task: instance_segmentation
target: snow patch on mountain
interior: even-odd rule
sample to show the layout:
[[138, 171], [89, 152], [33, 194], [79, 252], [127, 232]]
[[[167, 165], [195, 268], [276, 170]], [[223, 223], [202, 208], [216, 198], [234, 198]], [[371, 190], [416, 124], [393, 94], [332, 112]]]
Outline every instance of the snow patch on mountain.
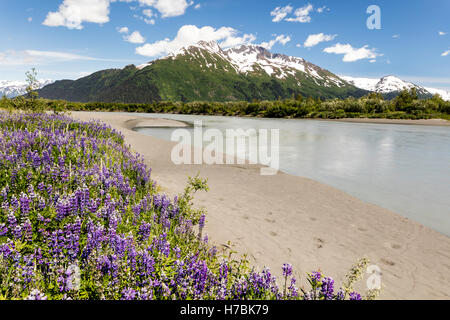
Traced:
[[441, 89], [432, 88], [428, 87], [424, 88], [429, 92], [434, 95], [435, 94], [439, 94], [442, 98], [443, 100], [450, 101], [450, 91], [445, 90]]
[[339, 76], [343, 79], [359, 88], [370, 91], [382, 93], [390, 93], [396, 91], [400, 91], [404, 89], [410, 89], [414, 87], [419, 87], [412, 83], [406, 82], [394, 76], [389, 75], [380, 79], [366, 78], [360, 78], [345, 76]]
[[[5, 96], [9, 98], [12, 98], [26, 94], [26, 88], [28, 87], [28, 83], [24, 81], [18, 81], [0, 80], [0, 97]], [[35, 89], [40, 89], [47, 85], [48, 85], [54, 82], [53, 80], [38, 80], [38, 87]]]
[[404, 90], [404, 89], [408, 89], [409, 90], [413, 88], [417, 88], [424, 89], [412, 83], [404, 81], [394, 76], [387, 76], [382, 78], [381, 78], [379, 82], [376, 84], [374, 92], [375, 91], [381, 93], [387, 93]]
[[281, 54], [274, 54], [261, 46], [253, 45], [243, 45], [225, 50], [222, 49], [217, 42], [211, 41], [212, 42], [200, 41], [199, 43], [181, 49], [168, 55], [165, 59], [174, 59], [179, 55], [191, 55], [197, 58], [204, 59], [205, 63], [201, 66], [212, 67], [216, 67], [216, 65], [211, 65], [203, 55], [202, 51], [207, 51], [214, 58], [218, 56], [223, 59], [229, 62], [236, 72], [246, 74], [262, 70], [270, 76], [276, 77], [280, 79], [285, 79], [289, 77], [296, 77], [297, 72], [302, 72], [318, 83], [318, 80], [322, 81], [324, 86], [345, 86], [346, 82], [330, 73], [323, 75], [325, 71], [301, 58], [289, 56]]
[[380, 79], [368, 78], [353, 77], [347, 76], [339, 76], [343, 79], [349, 83], [359, 88], [369, 91], [376, 92], [384, 94], [400, 91], [406, 89], [411, 90], [409, 89], [415, 88], [419, 94], [427, 94], [431, 95], [438, 94], [445, 100], [450, 101], [450, 92], [445, 90], [427, 87], [423, 87], [407, 81], [402, 80], [397, 77], [390, 75]]

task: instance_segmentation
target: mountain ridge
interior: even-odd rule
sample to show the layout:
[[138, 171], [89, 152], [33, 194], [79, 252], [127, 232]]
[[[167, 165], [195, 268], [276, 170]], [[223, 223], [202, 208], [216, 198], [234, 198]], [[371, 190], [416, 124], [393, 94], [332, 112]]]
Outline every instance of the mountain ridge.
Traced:
[[130, 65], [122, 69], [113, 69], [103, 70], [75, 81], [58, 81], [38, 91], [41, 97], [52, 99], [61, 99], [84, 102], [116, 102], [149, 103], [162, 100], [183, 101], [232, 101], [275, 100], [300, 95], [326, 99], [333, 98], [359, 97], [368, 93], [348, 83], [334, 74], [301, 58], [287, 56], [282, 54], [274, 54], [262, 47], [254, 45], [247, 45], [224, 50], [216, 43], [202, 41], [196, 44], [181, 49], [164, 57], [139, 66]]
[[381, 93], [386, 97], [390, 99], [398, 95], [401, 91], [405, 89], [410, 90], [415, 87], [419, 97], [424, 98], [429, 98], [435, 94], [439, 94], [445, 101], [450, 101], [450, 92], [444, 90], [427, 87], [420, 86], [411, 82], [405, 81], [393, 75], [385, 76], [381, 78], [373, 78], [355, 77], [345, 76], [341, 75], [340, 77], [350, 83], [361, 89], [373, 92]]

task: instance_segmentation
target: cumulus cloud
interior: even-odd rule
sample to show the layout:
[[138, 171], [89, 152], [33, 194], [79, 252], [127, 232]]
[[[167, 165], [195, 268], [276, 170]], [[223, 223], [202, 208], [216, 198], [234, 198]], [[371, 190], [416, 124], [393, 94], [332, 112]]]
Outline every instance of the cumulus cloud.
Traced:
[[139, 0], [140, 4], [151, 6], [158, 10], [161, 14], [161, 18], [173, 17], [183, 15], [188, 7], [194, 3], [192, 1], [188, 2], [185, 0]]
[[124, 36], [124, 40], [131, 43], [137, 44], [141, 44], [145, 42], [145, 38], [141, 35], [139, 31], [134, 31], [134, 32], [128, 35]]
[[282, 7], [277, 7], [271, 12], [271, 16], [273, 16], [274, 17], [272, 21], [275, 22], [279, 22], [286, 18], [286, 16], [292, 12], [293, 11], [293, 7], [289, 5], [288, 6]]
[[450, 50], [448, 50], [444, 52], [440, 55], [444, 57], [449, 55], [450, 54]]
[[304, 44], [304, 47], [313, 47], [317, 45], [322, 42], [326, 42], [334, 40], [337, 36], [338, 35], [327, 35], [323, 33], [318, 33], [320, 34], [313, 34], [309, 35]]
[[[179, 0], [63, 0], [57, 11], [53, 11], [48, 13], [43, 23], [45, 26], [55, 27], [62, 26], [71, 29], [83, 29], [83, 22], [101, 24], [109, 22], [110, 4], [116, 2], [125, 2], [129, 3], [134, 2], [138, 2], [141, 6], [154, 8], [159, 12], [162, 18], [173, 17], [183, 15], [188, 7], [194, 4], [193, 1]], [[149, 19], [147, 23], [151, 23], [152, 20]]]
[[83, 29], [82, 22], [88, 22], [101, 24], [109, 22], [109, 10], [110, 0], [64, 0], [56, 12], [49, 12], [43, 24], [52, 27], [63, 26], [72, 29]]
[[311, 20], [310, 14], [313, 9], [313, 5], [309, 4], [301, 8], [296, 9], [294, 12], [294, 17], [288, 18], [287, 17], [286, 21], [295, 22], [305, 23], [309, 23]]
[[[315, 10], [312, 4], [308, 4], [300, 8], [294, 9], [292, 6], [288, 5], [284, 7], [276, 7], [270, 14], [274, 17], [271, 21], [276, 22], [286, 21], [293, 22], [308, 23], [312, 20], [310, 14]], [[317, 8], [317, 12], [321, 13], [327, 7]]]
[[248, 44], [255, 41], [256, 37], [252, 34], [245, 34], [240, 37], [238, 31], [230, 27], [223, 27], [216, 29], [210, 26], [206, 26], [199, 28], [194, 25], [185, 25], [180, 28], [175, 38], [171, 40], [168, 38], [152, 43], [148, 43], [140, 47], [136, 48], [136, 53], [143, 56], [152, 57], [157, 57], [177, 51], [183, 47], [196, 44], [200, 41], [217, 41], [221, 47], [226, 48], [244, 44]]
[[440, 31], [437, 33], [441, 36], [443, 36], [447, 34], [446, 32]]
[[128, 27], [123, 27], [119, 29], [118, 28], [118, 32], [124, 34], [130, 33], [129, 32], [129, 31]]
[[324, 52], [332, 54], [339, 54], [344, 55], [343, 60], [345, 62], [353, 62], [365, 59], [374, 60], [378, 57], [383, 55], [376, 52], [376, 49], [371, 49], [366, 45], [360, 48], [354, 48], [349, 44], [343, 44], [337, 43], [336, 45], [324, 49]]
[[259, 45], [261, 46], [268, 50], [272, 49], [273, 46], [277, 43], [279, 43], [283, 45], [283, 46], [290, 42], [291, 40], [290, 36], [282, 35], [280, 35], [275, 38], [276, 39], [271, 40], [268, 42], [264, 42]]

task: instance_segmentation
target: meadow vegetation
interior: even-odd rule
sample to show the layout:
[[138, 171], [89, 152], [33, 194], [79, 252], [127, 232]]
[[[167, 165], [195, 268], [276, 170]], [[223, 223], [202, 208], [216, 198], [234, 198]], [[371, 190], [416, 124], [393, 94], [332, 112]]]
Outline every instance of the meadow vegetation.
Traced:
[[[323, 101], [319, 99], [305, 98], [299, 95], [294, 99], [289, 99], [272, 101], [234, 102], [157, 102], [150, 104], [139, 104], [107, 103], [97, 102], [81, 103], [58, 100], [35, 99], [32, 103], [34, 110], [51, 110], [56, 112], [67, 111], [97, 111], [182, 114], [205, 115], [240, 116], [262, 117], [269, 118], [301, 118], [324, 119], [363, 118], [410, 119], [429, 119], [433, 118], [450, 119], [450, 101], [444, 101], [438, 94], [428, 99], [419, 99], [414, 87], [411, 91], [405, 90], [392, 100], [385, 100], [381, 94], [371, 93], [366, 96], [359, 98], [336, 99]], [[23, 97], [8, 99], [4, 97], [0, 102], [0, 108], [11, 110], [26, 110], [31, 108], [30, 100]]]
[[[206, 212], [195, 208], [192, 201], [195, 193], [208, 191], [207, 180], [197, 177], [189, 178], [184, 193], [172, 199], [161, 193], [142, 157], [132, 152], [120, 133], [99, 122], [80, 122], [58, 112], [69, 108], [68, 103], [41, 100], [34, 95], [28, 98], [2, 99], [4, 111], [0, 111], [0, 300], [21, 299], [43, 300], [78, 299], [84, 300], [107, 299], [145, 300], [150, 299], [197, 299], [238, 300], [265, 299], [346, 300], [375, 299], [378, 290], [368, 291], [364, 297], [353, 289], [355, 283], [363, 277], [369, 262], [364, 257], [351, 269], [342, 285], [338, 286], [333, 279], [318, 271], [303, 275], [308, 280], [309, 286], [299, 288], [291, 264], [282, 265], [283, 279], [276, 279], [270, 269], [255, 270], [244, 257], [237, 257], [233, 251], [221, 250], [210, 244], [203, 231], [206, 221]], [[48, 107], [55, 112], [43, 113]], [[30, 94], [35, 90], [30, 84]], [[34, 75], [30, 73], [31, 85]]]

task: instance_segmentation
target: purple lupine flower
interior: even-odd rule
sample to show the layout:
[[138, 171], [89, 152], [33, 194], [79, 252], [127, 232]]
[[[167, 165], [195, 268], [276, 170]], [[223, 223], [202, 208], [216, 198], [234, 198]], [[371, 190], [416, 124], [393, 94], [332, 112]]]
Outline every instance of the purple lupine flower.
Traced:
[[127, 288], [122, 291], [122, 296], [121, 300], [135, 300], [137, 296], [137, 292], [133, 289], [131, 288]]
[[320, 272], [316, 271], [310, 274], [310, 278], [313, 282], [314, 283], [318, 283], [320, 282], [322, 278], [322, 274]]
[[327, 300], [331, 300], [333, 299], [334, 289], [334, 280], [330, 277], [326, 277], [322, 280], [321, 295]]
[[351, 292], [349, 295], [349, 300], [362, 300], [361, 295], [359, 293], [355, 292]]
[[202, 214], [199, 220], [199, 225], [200, 229], [203, 229], [205, 225], [206, 215], [204, 214]]
[[6, 224], [2, 223], [1, 225], [0, 223], [0, 237], [3, 236], [5, 236], [8, 232], [8, 228]]
[[23, 235], [22, 231], [23, 231], [21, 226], [19, 225], [17, 225], [17, 227], [16, 225], [12, 231], [15, 239], [21, 239], [22, 237], [22, 233]]
[[31, 222], [29, 219], [25, 221], [22, 227], [22, 228], [25, 238], [26, 241], [31, 242], [33, 237], [33, 234]]
[[286, 278], [290, 277], [292, 274], [293, 269], [291, 264], [283, 264], [282, 271], [283, 269], [283, 276]]
[[343, 290], [341, 288], [337, 293], [335, 297], [336, 300], [344, 300], [345, 298], [345, 294]]
[[25, 299], [28, 300], [47, 300], [47, 297], [42, 292], [37, 289], [33, 289], [30, 293], [30, 295]]

